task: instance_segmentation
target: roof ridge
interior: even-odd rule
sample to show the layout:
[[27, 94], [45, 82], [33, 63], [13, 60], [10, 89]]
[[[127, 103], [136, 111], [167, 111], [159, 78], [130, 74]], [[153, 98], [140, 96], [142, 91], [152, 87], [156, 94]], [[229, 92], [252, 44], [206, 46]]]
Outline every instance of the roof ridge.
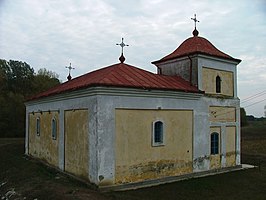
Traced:
[[[92, 71], [90, 71], [84, 74], [77, 77], [71, 79], [71, 81], [76, 80], [74, 79], [79, 79], [83, 77], [88, 75], [89, 74], [93, 73], [97, 73], [97, 72], [105, 70], [109, 68], [111, 68], [117, 64], [111, 64], [113, 65], [106, 66], [102, 68], [97, 69]], [[67, 82], [63, 82], [66, 83], [70, 81], [65, 81]]]
[[137, 73], [141, 75], [141, 77], [143, 77], [143, 83], [144, 81], [146, 85], [147, 83], [147, 79], [140, 73], [141, 72], [139, 71], [144, 72], [148, 75], [150, 76], [148, 77], [152, 79], [149, 79], [151, 82], [157, 85], [158, 85], [158, 81], [153, 77], [158, 75], [158, 74], [147, 71], [136, 67], [134, 68], [138, 69]]

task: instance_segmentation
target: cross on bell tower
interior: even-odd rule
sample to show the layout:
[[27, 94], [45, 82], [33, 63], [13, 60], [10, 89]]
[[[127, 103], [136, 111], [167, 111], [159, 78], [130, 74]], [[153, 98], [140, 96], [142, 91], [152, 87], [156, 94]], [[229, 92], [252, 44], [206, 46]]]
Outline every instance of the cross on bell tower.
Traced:
[[119, 45], [118, 43], [115, 45], [118, 45], [122, 48], [121, 53], [121, 57], [120, 55], [119, 59], [122, 64], [125, 60], [125, 58], [123, 54], [123, 48], [126, 46], [130, 46], [128, 45], [123, 42], [124, 38], [122, 38], [122, 41]]
[[69, 76], [68, 74], [67, 78], [69, 82], [72, 78], [70, 74], [71, 70], [74, 69], [76, 69], [72, 67], [70, 62], [70, 65], [67, 67], [66, 65], [65, 69], [66, 67], [69, 71]]
[[201, 21], [197, 20], [196, 15], [197, 14], [194, 14], [194, 18], [191, 18], [191, 20], [193, 20], [195, 24], [195, 27], [193, 33], [192, 31], [194, 38], [196, 35], [197, 37], [199, 33], [197, 29], [196, 28], [196, 23]]

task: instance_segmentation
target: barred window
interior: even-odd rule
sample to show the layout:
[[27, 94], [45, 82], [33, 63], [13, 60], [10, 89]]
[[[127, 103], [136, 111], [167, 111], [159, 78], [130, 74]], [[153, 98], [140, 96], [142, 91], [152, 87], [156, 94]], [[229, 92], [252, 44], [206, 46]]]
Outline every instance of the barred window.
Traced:
[[37, 136], [40, 136], [40, 120], [39, 116], [36, 120], [36, 132]]
[[211, 155], [214, 155], [219, 154], [219, 134], [217, 132], [213, 132], [211, 135]]
[[53, 118], [52, 121], [52, 139], [56, 140], [57, 136], [57, 123], [56, 118]]

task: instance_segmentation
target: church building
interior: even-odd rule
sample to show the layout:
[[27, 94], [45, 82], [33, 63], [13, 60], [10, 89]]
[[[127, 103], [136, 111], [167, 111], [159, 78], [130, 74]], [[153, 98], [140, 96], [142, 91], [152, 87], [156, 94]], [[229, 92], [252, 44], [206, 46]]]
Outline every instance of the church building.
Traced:
[[[26, 103], [26, 136], [25, 151], [27, 155], [40, 159], [57, 169], [73, 175], [96, 185], [100, 188], [122, 186], [133, 184], [141, 184], [148, 181], [162, 181], [166, 178], [206, 172], [210, 172], [239, 167], [241, 163], [240, 158], [240, 102], [237, 96], [237, 72], [236, 67], [241, 61], [219, 50], [208, 40], [200, 36], [195, 26], [192, 37], [185, 40], [176, 50], [160, 59], [152, 62], [157, 68], [156, 74], [126, 63], [122, 52], [119, 63], [102, 68], [72, 79], [31, 98]], [[121, 48], [125, 46], [122, 39]]]

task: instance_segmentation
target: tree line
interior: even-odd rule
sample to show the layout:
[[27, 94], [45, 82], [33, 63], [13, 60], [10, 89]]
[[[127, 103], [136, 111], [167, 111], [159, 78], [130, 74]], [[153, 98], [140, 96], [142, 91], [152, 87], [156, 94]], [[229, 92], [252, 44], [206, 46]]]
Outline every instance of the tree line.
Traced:
[[0, 124], [0, 137], [23, 137], [25, 133], [25, 107], [24, 102], [30, 97], [46, 90], [56, 85], [60, 84], [59, 75], [54, 72], [48, 70], [44, 68], [42, 68], [36, 72], [34, 70], [30, 65], [25, 62], [20, 61], [0, 59]]

